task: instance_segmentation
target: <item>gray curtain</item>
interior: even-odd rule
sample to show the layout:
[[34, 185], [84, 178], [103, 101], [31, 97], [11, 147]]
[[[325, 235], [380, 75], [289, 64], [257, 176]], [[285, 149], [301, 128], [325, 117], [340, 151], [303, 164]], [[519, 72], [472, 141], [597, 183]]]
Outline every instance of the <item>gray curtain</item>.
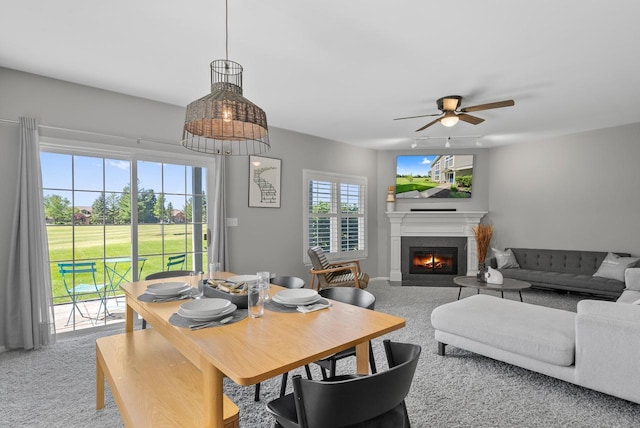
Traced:
[[208, 235], [209, 262], [220, 262], [223, 271], [227, 270], [229, 266], [227, 247], [226, 224], [225, 171], [225, 166], [226, 160], [225, 156], [216, 156], [214, 159], [214, 165], [212, 173], [214, 186], [209, 193], [212, 199], [209, 203], [209, 208], [212, 214], [212, 228]]
[[18, 176], [8, 270], [2, 310], [0, 314], [3, 318], [2, 346], [9, 348], [35, 349], [55, 343], [55, 330], [48, 248], [43, 201], [38, 126], [36, 119], [21, 117], [19, 121], [20, 133], [20, 148], [18, 164]]

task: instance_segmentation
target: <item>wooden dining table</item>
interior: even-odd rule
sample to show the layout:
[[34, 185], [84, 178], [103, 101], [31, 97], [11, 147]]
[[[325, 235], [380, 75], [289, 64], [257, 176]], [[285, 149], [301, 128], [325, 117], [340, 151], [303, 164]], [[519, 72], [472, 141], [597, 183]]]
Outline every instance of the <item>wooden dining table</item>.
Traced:
[[[120, 285], [126, 296], [125, 332], [133, 332], [136, 312], [141, 316], [190, 362], [202, 372], [205, 426], [223, 428], [223, 378], [227, 377], [239, 385], [253, 385], [341, 351], [355, 346], [357, 373], [369, 374], [368, 348], [370, 340], [405, 326], [405, 319], [396, 316], [334, 301], [329, 308], [307, 313], [287, 313], [271, 311], [266, 309], [262, 317], [254, 319], [249, 317], [234, 323], [198, 330], [178, 327], [171, 324], [169, 319], [184, 301], [154, 303], [137, 300], [144, 293], [147, 285], [158, 280], [127, 283]], [[270, 289], [271, 296], [284, 288], [272, 285]], [[178, 277], [170, 280], [188, 282], [190, 277]], [[234, 274], [226, 272], [219, 273], [219, 277], [226, 278]]]

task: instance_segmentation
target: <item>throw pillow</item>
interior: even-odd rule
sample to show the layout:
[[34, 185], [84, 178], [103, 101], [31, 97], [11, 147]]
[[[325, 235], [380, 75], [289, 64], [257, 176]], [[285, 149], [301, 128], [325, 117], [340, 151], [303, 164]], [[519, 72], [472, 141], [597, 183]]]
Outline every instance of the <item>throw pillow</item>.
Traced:
[[511, 249], [506, 249], [508, 250], [503, 251], [493, 248], [492, 249], [496, 258], [497, 264], [497, 269], [519, 269], [520, 267]]
[[593, 276], [617, 280], [623, 282], [625, 281], [625, 270], [630, 267], [634, 266], [640, 258], [628, 257], [622, 257], [609, 252], [601, 264], [597, 272], [593, 274]]

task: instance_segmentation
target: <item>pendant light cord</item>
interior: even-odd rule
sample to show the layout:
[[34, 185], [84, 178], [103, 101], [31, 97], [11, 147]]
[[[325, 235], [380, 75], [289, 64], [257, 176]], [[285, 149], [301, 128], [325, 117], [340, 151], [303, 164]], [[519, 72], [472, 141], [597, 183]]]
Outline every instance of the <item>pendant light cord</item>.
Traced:
[[225, 59], [228, 60], [228, 0], [225, 0], [225, 55], [226, 55]]

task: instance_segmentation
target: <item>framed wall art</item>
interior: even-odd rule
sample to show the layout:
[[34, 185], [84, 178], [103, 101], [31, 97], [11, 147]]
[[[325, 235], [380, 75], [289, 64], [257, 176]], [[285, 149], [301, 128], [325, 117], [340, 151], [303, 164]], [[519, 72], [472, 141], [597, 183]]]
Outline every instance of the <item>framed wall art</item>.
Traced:
[[249, 158], [249, 207], [280, 208], [281, 200], [281, 159], [270, 158], [250, 155]]

